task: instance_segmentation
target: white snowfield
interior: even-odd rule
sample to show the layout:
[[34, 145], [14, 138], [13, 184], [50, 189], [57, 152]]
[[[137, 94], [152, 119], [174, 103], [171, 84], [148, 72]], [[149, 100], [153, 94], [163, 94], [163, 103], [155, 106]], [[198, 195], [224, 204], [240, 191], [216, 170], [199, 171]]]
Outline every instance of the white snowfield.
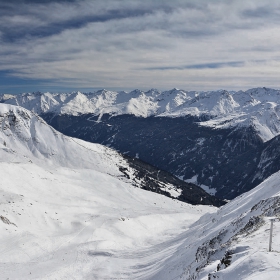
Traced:
[[102, 90], [92, 93], [83, 93], [79, 92], [65, 93], [26, 93], [18, 95], [4, 95], [0, 96], [0, 102], [21, 106], [39, 114], [44, 113], [67, 114], [71, 115], [88, 114], [98, 115], [101, 121], [103, 114], [119, 115], [126, 114], [131, 114], [139, 117], [160, 116], [170, 117], [191, 116], [207, 116], [211, 120], [200, 122], [201, 125], [217, 128], [242, 127], [252, 127], [264, 142], [269, 140], [280, 133], [280, 90], [264, 88], [256, 88], [245, 91], [229, 92], [224, 90], [204, 92], [187, 91], [176, 89], [163, 92], [153, 89], [146, 92], [138, 90], [135, 90], [129, 93], [125, 92], [117, 92]]
[[0, 233], [0, 271], [1, 279], [154, 279], [162, 280], [179, 279], [278, 279], [280, 274], [280, 220], [275, 222], [273, 238], [272, 252], [268, 252], [269, 224], [267, 217], [280, 215], [280, 173], [275, 174], [251, 191], [237, 198], [218, 210], [214, 207], [206, 206], [193, 206], [132, 186], [129, 180], [124, 179], [118, 167], [126, 164], [119, 154], [102, 146], [67, 137], [55, 131], [36, 115], [24, 109], [0, 103]]
[[[220, 279], [233, 280], [246, 279], [250, 280], [279, 279], [280, 269], [280, 171], [267, 179], [257, 187], [249, 192], [238, 197], [219, 209], [216, 213], [208, 214], [204, 215], [185, 232], [178, 237], [181, 244], [174, 254], [163, 263], [163, 269], [154, 275], [152, 279], [198, 279], [209, 280]], [[269, 217], [276, 217], [274, 224], [272, 247], [272, 252], [268, 251], [269, 244], [270, 224]]]
[[126, 166], [126, 163], [119, 154], [109, 148], [64, 136], [50, 127], [38, 116], [22, 108], [0, 103], [0, 236], [0, 279], [149, 279], [161, 267], [161, 263], [181, 244], [176, 238], [204, 213], [217, 211], [215, 207], [205, 206], [193, 206], [132, 186], [131, 182], [119, 171], [119, 166]]

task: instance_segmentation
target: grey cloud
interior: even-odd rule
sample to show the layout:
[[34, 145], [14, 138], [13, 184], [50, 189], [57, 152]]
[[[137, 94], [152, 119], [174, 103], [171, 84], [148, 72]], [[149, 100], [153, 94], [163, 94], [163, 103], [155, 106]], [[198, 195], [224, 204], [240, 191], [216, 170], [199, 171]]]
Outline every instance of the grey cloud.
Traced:
[[[276, 23], [278, 19], [263, 20], [272, 13], [278, 14], [277, 1], [235, 0], [221, 1], [195, 0], [141, 0], [49, 1], [16, 1], [9, 1], [0, 1], [0, 69], [13, 71], [13, 76], [37, 79], [52, 79], [57, 77], [57, 81], [62, 80], [68, 83], [77, 83], [85, 78], [88, 84], [93, 83], [98, 83], [106, 86], [106, 81], [112, 82], [118, 82], [118, 86], [128, 83], [133, 87], [132, 82], [142, 84], [141, 78], [149, 79], [166, 83], [169, 78], [168, 74], [180, 70], [188, 69], [193, 73], [212, 72], [206, 70], [226, 68], [220, 72], [241, 70], [249, 66], [243, 61], [268, 60], [269, 48], [275, 45], [276, 40], [271, 36], [267, 42], [256, 32], [262, 28], [268, 28]], [[178, 84], [179, 78], [185, 82], [184, 78], [171, 76], [175, 86], [183, 86]], [[272, 47], [271, 51], [275, 56], [278, 48]], [[254, 32], [258, 35], [252, 41], [251, 36]], [[144, 71], [147, 70], [162, 70], [159, 75], [157, 71]], [[202, 71], [191, 71], [198, 69]], [[274, 40], [271, 44], [270, 39]]]
[[[61, 33], [63, 30], [72, 29], [79, 29], [90, 23], [112, 21], [120, 20], [128, 18], [143, 18], [143, 22], [139, 27], [145, 28], [169, 30], [171, 35], [178, 36], [194, 37], [215, 34], [223, 32], [229, 29], [244, 27], [248, 28], [248, 22], [243, 22], [242, 17], [249, 17], [256, 18], [259, 16], [264, 16], [276, 11], [278, 7], [267, 2], [268, 6], [259, 6], [255, 3], [254, 8], [248, 9], [246, 3], [250, 3], [253, 1], [225, 1], [208, 1], [204, 0], [196, 1], [189, 0], [181, 1], [180, 0], [170, 1], [163, 0], [147, 1], [138, 0], [132, 1], [109, 0], [105, 1], [98, 0], [94, 1], [57, 1], [29, 0], [15, 1], [0, 1], [0, 26], [2, 33], [2, 40], [14, 42], [25, 37], [43, 37]], [[35, 20], [23, 24], [14, 22], [8, 19], [17, 16]], [[149, 27], [145, 22], [147, 15], [154, 15], [158, 22], [149, 20]], [[162, 19], [157, 16], [158, 13], [163, 13]], [[128, 30], [131, 26], [125, 26]], [[231, 20], [232, 15], [236, 17]], [[6, 20], [1, 20], [4, 16]]]
[[156, 67], [144, 68], [147, 70], [176, 70], [195, 69], [214, 69], [228, 67], [240, 67], [244, 66], [245, 62], [241, 61], [231, 61], [229, 62], [214, 62], [208, 63], [196, 64], [181, 66], [176, 66]]
[[[15, 4], [15, 1], [4, 2], [0, 2], [0, 26], [2, 33], [2, 41], [7, 42], [15, 42], [25, 38], [30, 39], [34, 37], [46, 37], [61, 33], [65, 30], [81, 28], [91, 23], [99, 23], [110, 21], [118, 21], [129, 18], [142, 18], [142, 23], [137, 26], [133, 25], [126, 26], [127, 31], [136, 31], [140, 29], [155, 29], [170, 30], [171, 34], [181, 33], [189, 36], [202, 34], [206, 34], [205, 27], [198, 24], [194, 24], [195, 18], [191, 18], [194, 11], [201, 11], [201, 16], [206, 15], [207, 9], [206, 1], [202, 0], [199, 4], [192, 1], [126, 1], [112, 0], [104, 1], [99, 0], [96, 1], [20, 1]], [[189, 29], [196, 25], [200, 29], [192, 33], [191, 30], [182, 32], [175, 27], [178, 23], [182, 24], [187, 23], [192, 20], [192, 25], [186, 24], [184, 29]], [[176, 18], [172, 17], [172, 13], [178, 16], [177, 9], [190, 12], [183, 15], [188, 17], [181, 17], [180, 20], [176, 25]], [[156, 18], [145, 23], [148, 15], [152, 15]], [[163, 15], [160, 18], [159, 14]]]
[[[117, 10], [117, 9], [102, 11], [98, 13], [93, 12], [91, 13], [87, 11], [81, 14], [80, 3], [77, 7], [77, 12], [74, 8], [70, 9], [67, 3], [65, 8], [64, 15], [62, 10], [61, 16], [56, 18], [48, 17], [48, 13], [52, 14], [51, 9], [57, 8], [49, 4], [38, 7], [49, 11], [35, 11], [29, 8], [29, 5], [22, 5], [22, 9], [15, 9], [13, 14], [8, 15], [3, 13], [3, 9], [0, 8], [2, 11], [2, 22], [0, 19], [0, 23], [2, 35], [2, 40], [8, 42], [14, 42], [26, 37], [45, 37], [60, 33], [65, 30], [72, 29], [78, 29], [83, 27], [90, 23], [103, 22], [128, 18], [138, 17], [154, 12], [147, 9], [142, 9], [138, 8], [133, 10]], [[58, 7], [63, 10], [63, 6]]]
[[257, 18], [271, 16], [273, 14], [273, 10], [269, 9], [269, 8], [265, 6], [263, 7], [258, 7], [254, 9], [247, 9], [243, 11], [242, 15], [245, 17], [255, 17]]
[[201, 64], [188, 65], [186, 68], [189, 69], [203, 69], [208, 68], [213, 69], [227, 67], [242, 67], [244, 64], [244, 62], [240, 61], [235, 61], [231, 62], [217, 62]]
[[243, 17], [248, 18], [262, 18], [271, 19], [271, 17], [279, 16], [279, 5], [273, 5], [269, 6], [269, 3], [268, 5], [257, 7], [249, 9], [245, 9], [242, 13]]
[[84, 17], [75, 17], [68, 20], [46, 24], [46, 25], [34, 27], [35, 26], [25, 26], [22, 28], [6, 28], [2, 35], [2, 40], [5, 42], [13, 42], [26, 37], [45, 37], [61, 33], [62, 31], [72, 29], [78, 29], [85, 26], [90, 23], [103, 22], [128, 18], [135, 17], [139, 17], [147, 14], [150, 11], [141, 10], [137, 10], [129, 12], [125, 11], [121, 11], [113, 10], [114, 11], [109, 11], [105, 14], [95, 15], [88, 15]]

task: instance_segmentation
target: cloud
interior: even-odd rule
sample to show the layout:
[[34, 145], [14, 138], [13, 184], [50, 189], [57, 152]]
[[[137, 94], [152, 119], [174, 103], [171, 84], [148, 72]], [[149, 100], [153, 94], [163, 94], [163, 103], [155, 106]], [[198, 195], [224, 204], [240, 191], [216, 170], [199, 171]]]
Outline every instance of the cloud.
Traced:
[[245, 18], [249, 18], [254, 20], [263, 19], [277, 21], [279, 21], [279, 14], [280, 3], [277, 1], [273, 1], [269, 2], [266, 2], [259, 5], [254, 5], [250, 7], [244, 9], [241, 14]]
[[279, 73], [276, 57], [280, 56], [280, 39], [278, 14], [280, 10], [280, 2], [271, 0], [260, 1], [246, 0], [224, 1], [220, 0], [206, 1], [176, 0], [172, 1], [160, 0], [138, 0], [130, 1], [126, 0], [36, 1], [26, 0], [12, 1], [0, 1], [0, 68], [2, 77], [9, 81], [8, 77], [21, 84], [21, 79], [28, 80], [43, 86], [56, 84], [61, 86], [86, 88], [93, 87], [116, 87], [131, 88], [144, 86], [160, 88], [191, 87], [195, 89], [237, 85], [241, 88], [260, 80], [261, 75], [276, 77]]
[[162, 67], [146, 68], [146, 70], [175, 70], [194, 69], [214, 69], [228, 67], [242, 67], [245, 63], [241, 61], [233, 61], [229, 62], [216, 62], [197, 64], [181, 66], [170, 66]]
[[111, 9], [104, 10], [99, 8], [97, 12], [94, 9], [92, 3], [84, 3], [84, 6], [79, 3], [70, 4], [63, 2], [63, 4], [57, 3], [42, 4], [40, 1], [36, 9], [32, 6], [24, 4], [18, 14], [7, 15], [3, 15], [1, 20], [2, 30], [2, 41], [15, 42], [25, 38], [31, 39], [37, 37], [41, 38], [59, 34], [66, 30], [77, 29], [77, 30], [91, 23], [101, 23], [109, 21], [115, 21], [129, 18], [142, 17], [154, 13], [147, 8], [137, 8], [132, 10], [128, 9]]
[[128, 31], [132, 32], [142, 30], [164, 30], [172, 36], [197, 37], [224, 31], [214, 24], [221, 21], [221, 14], [217, 13], [216, 5], [210, 5], [208, 1], [202, 0], [197, 3], [194, 1], [184, 1], [176, 0], [171, 2], [165, 0], [157, 1], [139, 1], [141, 0], [130, 1], [126, 0], [88, 1], [19, 1], [16, 5], [14, 1], [4, 2], [0, 2], [0, 24], [2, 32], [2, 41], [15, 42], [25, 38], [29, 39], [46, 37], [61, 33], [65, 30], [72, 29], [80, 29], [91, 23], [101, 23], [111, 21], [113, 28], [116, 21], [119, 27], [123, 21], [124, 24], [127, 19], [133, 19], [130, 25], [125, 25], [119, 31]]

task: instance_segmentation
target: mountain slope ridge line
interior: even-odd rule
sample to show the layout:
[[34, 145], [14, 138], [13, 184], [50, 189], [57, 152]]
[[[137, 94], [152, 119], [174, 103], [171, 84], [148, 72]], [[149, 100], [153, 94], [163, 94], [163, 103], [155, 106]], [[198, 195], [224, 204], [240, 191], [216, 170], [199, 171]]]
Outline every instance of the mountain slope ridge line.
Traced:
[[[231, 199], [242, 193], [251, 189], [256, 186], [269, 176], [280, 169], [280, 157], [270, 151], [276, 150], [280, 131], [280, 91], [266, 88], [256, 88], [245, 91], [229, 92], [224, 90], [204, 92], [186, 91], [177, 89], [161, 92], [154, 89], [146, 92], [138, 90], [127, 93], [102, 90], [92, 93], [75, 92], [71, 93], [29, 93], [11, 96], [4, 96], [0, 97], [1, 102], [20, 105], [37, 113], [56, 129], [69, 136], [82, 139], [90, 142], [103, 144], [131, 157], [138, 157], [143, 161], [166, 171], [187, 182], [192, 182], [201, 186], [208, 192], [224, 199]], [[269, 153], [268, 164], [264, 164]]]

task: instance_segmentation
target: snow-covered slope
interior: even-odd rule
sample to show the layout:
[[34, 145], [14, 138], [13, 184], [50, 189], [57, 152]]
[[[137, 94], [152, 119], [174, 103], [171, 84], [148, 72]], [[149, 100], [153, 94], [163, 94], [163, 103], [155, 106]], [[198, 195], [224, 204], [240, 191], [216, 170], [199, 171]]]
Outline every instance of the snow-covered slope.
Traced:
[[0, 265], [1, 279], [132, 279], [143, 279], [157, 269], [158, 263], [153, 261], [159, 257], [167, 258], [181, 243], [169, 248], [168, 242], [184, 231], [204, 213], [215, 211], [215, 207], [203, 206], [193, 206], [175, 201], [163, 196], [136, 188], [113, 177], [94, 170], [65, 168], [47, 169], [31, 163], [22, 164], [3, 161], [0, 165], [1, 182], [0, 213], [1, 248]]
[[[280, 185], [280, 172], [277, 172], [266, 180], [253, 190], [238, 197], [221, 208], [216, 213], [204, 215], [199, 221], [192, 225], [191, 229], [182, 234], [175, 242], [181, 242], [179, 249], [169, 258], [162, 262], [162, 269], [150, 278], [155, 279], [197, 279], [204, 280], [225, 279], [230, 280], [243, 279], [278, 279], [280, 272]], [[274, 226], [272, 252], [268, 252], [269, 234], [270, 224], [269, 217], [277, 217]]]
[[252, 127], [254, 130], [261, 138], [265, 142], [280, 134], [280, 91], [271, 89], [261, 88], [257, 88], [243, 92], [241, 91], [233, 94], [232, 97], [234, 99], [236, 106], [235, 110], [229, 111], [225, 114], [219, 114], [211, 120], [201, 123], [201, 125], [217, 128]]
[[[1, 279], [133, 279], [142, 279], [156, 269], [157, 264], [150, 265], [158, 254], [166, 257], [170, 255], [170, 251], [166, 249], [165, 243], [182, 232], [204, 213], [216, 211], [214, 206], [195, 206], [141, 189], [141, 178], [134, 178], [133, 167], [115, 151], [105, 147], [65, 136], [51, 128], [39, 117], [33, 113], [22, 108], [10, 105], [0, 104], [0, 226], [1, 235], [0, 244], [1, 249], [0, 268]], [[171, 192], [171, 196], [178, 196], [177, 187], [161, 184], [165, 189]], [[181, 244], [177, 244], [171, 251]]]
[[161, 171], [146, 164], [135, 165], [131, 159], [125, 159], [115, 151], [111, 149], [101, 145], [89, 143], [75, 138], [68, 137], [58, 132], [51, 127], [37, 115], [23, 108], [6, 104], [0, 104], [0, 161], [23, 162], [34, 162], [41, 166], [59, 166], [75, 168], [89, 168], [101, 172], [106, 173], [139, 187], [166, 195], [187, 202], [194, 204], [205, 204], [222, 205], [223, 203], [218, 199], [210, 196], [197, 186], [179, 181], [170, 174], [164, 175], [164, 171]]
[[153, 89], [146, 92], [135, 90], [129, 93], [123, 92], [117, 92], [102, 90], [92, 93], [83, 93], [79, 92], [65, 93], [26, 93], [18, 95], [1, 95], [0, 102], [7, 103], [24, 107], [39, 114], [46, 113], [77, 115], [90, 113], [100, 116], [99, 120], [101, 120], [103, 114], [117, 115], [130, 114], [143, 117], [154, 116], [177, 117], [185, 116], [189, 115], [194, 116], [206, 116], [211, 120], [202, 122], [201, 125], [217, 128], [248, 127], [252, 126], [264, 142], [269, 140], [280, 133], [280, 91], [278, 90], [263, 88], [256, 88], [245, 91], [231, 92], [223, 90], [212, 92], [192, 92], [176, 89], [163, 92]]
[[179, 279], [277, 279], [280, 272], [280, 256], [278, 252], [280, 244], [280, 221], [275, 222], [273, 245], [273, 252], [267, 252], [269, 231], [268, 216], [278, 216], [280, 212], [280, 172], [275, 174], [251, 191], [235, 199], [217, 211], [215, 207], [207, 206], [194, 206], [137, 188], [128, 177], [124, 177], [119, 167], [126, 168], [127, 175], [132, 175], [132, 167], [120, 155], [109, 148], [64, 136], [50, 127], [38, 116], [24, 109], [0, 103], [0, 191], [0, 222], [1, 240], [0, 272], [3, 279], [158, 279], [162, 280]]
[[177, 89], [162, 92], [152, 89], [146, 92], [135, 90], [129, 93], [102, 90], [92, 93], [84, 93], [78, 92], [57, 94], [45, 93], [35, 93], [15, 95], [3, 95], [0, 102], [20, 105], [39, 114], [50, 124], [64, 134], [92, 142], [104, 144], [132, 157], [137, 157], [141, 160], [172, 173], [178, 177], [189, 182], [193, 178], [197, 178], [197, 184], [206, 186], [219, 197], [230, 199], [256, 186], [264, 179], [279, 170], [280, 160], [265, 161], [266, 167], [262, 169], [258, 167], [263, 165], [263, 149], [270, 150], [270, 142], [280, 135], [280, 91], [266, 88], [257, 88], [246, 91], [230, 92], [222, 90], [214, 92], [189, 92]]
[[41, 165], [55, 166], [92, 168], [103, 171], [109, 161], [116, 164], [110, 171], [117, 175], [117, 164], [121, 164], [121, 159], [119, 155], [112, 150], [99, 145], [92, 145], [78, 139], [67, 137], [56, 131], [44, 122], [40, 117], [29, 111], [19, 107], [8, 105], [0, 104], [0, 123], [1, 127], [0, 134], [0, 160], [6, 162], [8, 160], [11, 162], [34, 162]]

